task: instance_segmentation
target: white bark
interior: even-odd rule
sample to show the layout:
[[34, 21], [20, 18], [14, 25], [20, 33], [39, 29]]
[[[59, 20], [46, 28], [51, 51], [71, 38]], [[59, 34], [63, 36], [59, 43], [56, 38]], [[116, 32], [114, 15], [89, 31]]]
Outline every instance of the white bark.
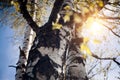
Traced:
[[25, 54], [27, 59], [28, 59], [28, 54], [32, 44], [33, 40], [33, 34], [34, 34], [32, 29], [28, 26], [26, 28], [24, 40], [23, 45], [22, 51], [23, 50]]
[[[25, 67], [27, 63], [29, 51], [32, 45], [34, 36], [34, 33], [30, 26], [27, 26], [25, 30], [25, 33], [23, 43], [22, 49], [21, 51], [20, 49], [20, 53], [19, 59], [17, 63], [16, 72], [15, 80], [23, 80], [23, 76], [26, 70], [25, 71]], [[33, 19], [35, 22], [36, 18], [36, 13], [35, 8], [36, 10], [36, 5], [34, 5], [34, 13], [30, 13], [33, 14]], [[20, 55], [23, 54], [25, 55]], [[34, 0], [36, 1], [38, 0]], [[23, 66], [24, 64], [24, 68]], [[36, 3], [36, 2], [35, 1], [35, 3]], [[22, 50], [22, 53], [21, 52]]]

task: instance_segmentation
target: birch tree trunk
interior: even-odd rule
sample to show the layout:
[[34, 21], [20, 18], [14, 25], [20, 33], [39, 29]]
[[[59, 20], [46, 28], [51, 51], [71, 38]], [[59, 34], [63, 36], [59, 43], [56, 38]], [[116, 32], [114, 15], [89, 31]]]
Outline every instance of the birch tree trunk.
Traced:
[[[25, 68], [19, 68], [22, 69], [20, 70], [25, 69], [25, 71], [22, 78], [20, 79], [21, 76], [19, 76], [17, 80], [88, 80], [87, 77], [85, 70], [85, 66], [84, 61], [78, 48], [78, 46], [82, 41], [81, 39], [81, 42], [76, 44], [76, 38], [74, 33], [75, 31], [75, 25], [73, 21], [73, 17], [74, 16], [70, 15], [70, 20], [66, 22], [63, 18], [66, 14], [66, 12], [68, 12], [72, 11], [73, 14], [72, 7], [72, 0], [56, 0], [54, 4], [54, 6], [48, 21], [45, 25], [39, 28], [38, 28], [37, 24], [33, 21], [26, 9], [26, 0], [23, 1], [19, 1], [20, 5], [21, 12], [26, 20], [30, 26], [36, 33], [36, 37], [30, 50], [28, 58], [27, 65]], [[52, 22], [54, 22], [55, 24], [56, 21], [63, 26], [61, 27], [63, 28], [53, 30], [52, 28], [53, 28]], [[66, 6], [70, 6], [70, 9], [66, 11], [64, 8]], [[59, 13], [60, 17], [56, 17]], [[20, 73], [19, 73], [20, 75], [22, 74]], [[22, 59], [22, 56], [21, 57]], [[22, 63], [22, 60], [21, 61]]]
[[[24, 37], [22, 49], [19, 47], [20, 48], [20, 52], [19, 59], [17, 63], [16, 73], [15, 80], [23, 80], [23, 74], [24, 76], [26, 69], [25, 71], [25, 67], [27, 63], [29, 51], [32, 45], [34, 36], [35, 33], [33, 31], [31, 27], [28, 26], [30, 25], [26, 26]], [[35, 10], [36, 6], [37, 5], [31, 4], [30, 8], [31, 6], [31, 13], [29, 14], [33, 15], [33, 19], [35, 22], [36, 18], [36, 10], [35, 12], [36, 8]], [[32, 3], [30, 0], [29, 3]], [[34, 1], [37, 2], [37, 0]]]

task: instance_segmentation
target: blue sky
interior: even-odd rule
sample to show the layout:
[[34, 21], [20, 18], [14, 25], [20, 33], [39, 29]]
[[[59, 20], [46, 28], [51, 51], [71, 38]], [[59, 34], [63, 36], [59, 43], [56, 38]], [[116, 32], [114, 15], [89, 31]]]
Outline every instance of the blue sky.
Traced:
[[19, 51], [18, 47], [21, 45], [18, 43], [14, 44], [14, 40], [15, 41], [13, 37], [14, 37], [15, 32], [14, 30], [9, 27], [11, 27], [11, 23], [12, 21], [10, 22], [7, 16], [11, 16], [9, 14], [13, 11], [15, 10], [13, 8], [9, 8], [9, 9], [4, 10], [7, 11], [5, 10], [12, 11], [6, 15], [3, 10], [0, 10], [0, 17], [1, 15], [0, 19], [1, 21], [1, 17], [2, 19], [5, 15], [6, 16], [4, 20], [3, 18], [1, 22], [0, 20], [0, 80], [14, 80], [15, 78], [15, 73], [16, 69], [11, 67], [7, 67], [10, 65], [12, 65], [16, 66], [16, 63], [18, 59], [19, 55]]
[[17, 60], [19, 51], [18, 50], [18, 45], [13, 45], [12, 41], [11, 43], [12, 39], [11, 38], [13, 34], [13, 30], [6, 26], [2, 26], [0, 29], [0, 80], [14, 80], [15, 68], [7, 67], [10, 65], [15, 65]]

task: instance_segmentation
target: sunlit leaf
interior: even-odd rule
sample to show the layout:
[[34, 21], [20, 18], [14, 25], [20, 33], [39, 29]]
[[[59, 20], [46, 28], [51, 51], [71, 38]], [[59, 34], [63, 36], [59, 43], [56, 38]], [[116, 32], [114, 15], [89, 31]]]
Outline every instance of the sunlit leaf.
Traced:
[[19, 12], [20, 11], [19, 4], [17, 1], [13, 1], [13, 0], [11, 2], [12, 5], [14, 5], [16, 11]]
[[67, 14], [63, 17], [64, 21], [65, 22], [66, 22], [70, 21], [70, 15]]
[[92, 55], [91, 51], [86, 44], [82, 43], [84, 44], [81, 44], [80, 49], [84, 54], [87, 54], [91, 56]]
[[102, 41], [94, 39], [93, 42], [93, 43], [98, 44], [102, 43], [100, 42]]
[[83, 58], [86, 59], [87, 57], [87, 55], [85, 54], [83, 54]]
[[89, 40], [88, 36], [87, 38], [86, 36], [83, 40], [83, 43], [87, 43]]
[[75, 13], [74, 16], [74, 22], [76, 23], [80, 23], [82, 20], [79, 15]]
[[70, 10], [71, 9], [70, 6], [68, 6], [68, 5], [63, 8], [66, 10]]
[[89, 9], [87, 7], [83, 7], [82, 10], [82, 14], [84, 14], [89, 13]]
[[87, 46], [87, 44], [89, 40], [89, 38], [85, 37], [83, 40], [83, 42], [80, 46], [80, 50], [83, 54], [83, 58], [85, 58], [86, 60], [87, 55], [93, 56], [92, 55], [90, 48]]
[[81, 44], [80, 48], [83, 53], [86, 49], [86, 45], [85, 44]]
[[89, 9], [92, 11], [94, 11], [94, 5], [92, 4], [91, 3]]
[[52, 28], [53, 30], [58, 29], [59, 29], [63, 26], [62, 25], [58, 23], [54, 23], [53, 21], [52, 25], [53, 27]]
[[98, 3], [99, 7], [103, 7], [103, 1], [99, 1]]
[[86, 27], [90, 27], [94, 21], [94, 18], [93, 17], [89, 17], [86, 22], [86, 24], [87, 22]]

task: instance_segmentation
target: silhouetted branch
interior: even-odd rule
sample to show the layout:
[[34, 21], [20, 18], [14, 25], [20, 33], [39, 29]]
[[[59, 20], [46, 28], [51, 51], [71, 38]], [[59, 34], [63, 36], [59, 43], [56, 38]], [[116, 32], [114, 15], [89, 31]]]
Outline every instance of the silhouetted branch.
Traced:
[[[111, 60], [114, 61], [120, 67], [120, 63], [116, 61], [116, 58], [110, 58], [110, 57], [107, 57], [107, 58], [102, 58], [97, 56], [98, 56], [92, 53], [92, 55], [95, 58], [100, 60]], [[100, 70], [90, 76], [89, 79], [93, 78], [94, 76], [97, 75], [98, 73], [100, 73]], [[110, 68], [111, 62], [107, 68], [104, 67], [103, 69], [108, 70]], [[89, 73], [95, 68], [96, 65], [92, 67], [91, 69], [89, 70]], [[114, 60], [115, 60], [115, 61]]]
[[119, 0], [113, 3], [109, 2], [106, 4], [109, 4], [112, 5], [110, 4], [115, 5], [119, 5], [120, 7], [120, 1]]
[[120, 38], [120, 35], [116, 34], [113, 30], [104, 24], [103, 23], [104, 27], [105, 27], [109, 30], [116, 36]]
[[[102, 71], [100, 70], [98, 71], [97, 71], [90, 76], [89, 79], [89, 80], [95, 76], [96, 75], [100, 73]], [[105, 68], [106, 67], [102, 68], [105, 69]]]
[[93, 69], [98, 65], [96, 63], [88, 72], [88, 76], [90, 74]]
[[47, 22], [48, 23], [45, 23], [41, 28], [40, 26], [39, 32], [42, 32], [44, 30], [51, 31], [52, 29], [52, 22], [55, 22], [57, 18], [57, 16], [61, 8], [61, 7], [65, 0], [55, 0], [52, 10], [50, 14], [50, 16]]
[[22, 15], [23, 13], [23, 16], [26, 20], [27, 22], [33, 30], [34, 32], [38, 33], [39, 32], [39, 28], [37, 24], [35, 23], [37, 22], [34, 22], [28, 11], [26, 6], [27, 2], [27, 0], [18, 0], [20, 7], [20, 11]]
[[120, 19], [120, 17], [97, 17], [100, 19]]
[[89, 76], [89, 80], [99, 73], [100, 72], [98, 72], [94, 74], [90, 77]]
[[11, 67], [16, 68], [18, 66], [10, 65], [7, 67]]
[[102, 60], [111, 60], [114, 61], [120, 68], [120, 62], [117, 61], [116, 58], [106, 57], [107, 58], [102, 58], [92, 53], [92, 56], [97, 59]]
[[48, 22], [51, 23], [56, 21], [57, 15], [59, 12], [61, 8], [61, 7], [65, 0], [55, 0], [55, 2], [52, 10], [49, 18]]
[[113, 10], [106, 7], [103, 7], [106, 9], [113, 12], [119, 12], [114, 10]]

